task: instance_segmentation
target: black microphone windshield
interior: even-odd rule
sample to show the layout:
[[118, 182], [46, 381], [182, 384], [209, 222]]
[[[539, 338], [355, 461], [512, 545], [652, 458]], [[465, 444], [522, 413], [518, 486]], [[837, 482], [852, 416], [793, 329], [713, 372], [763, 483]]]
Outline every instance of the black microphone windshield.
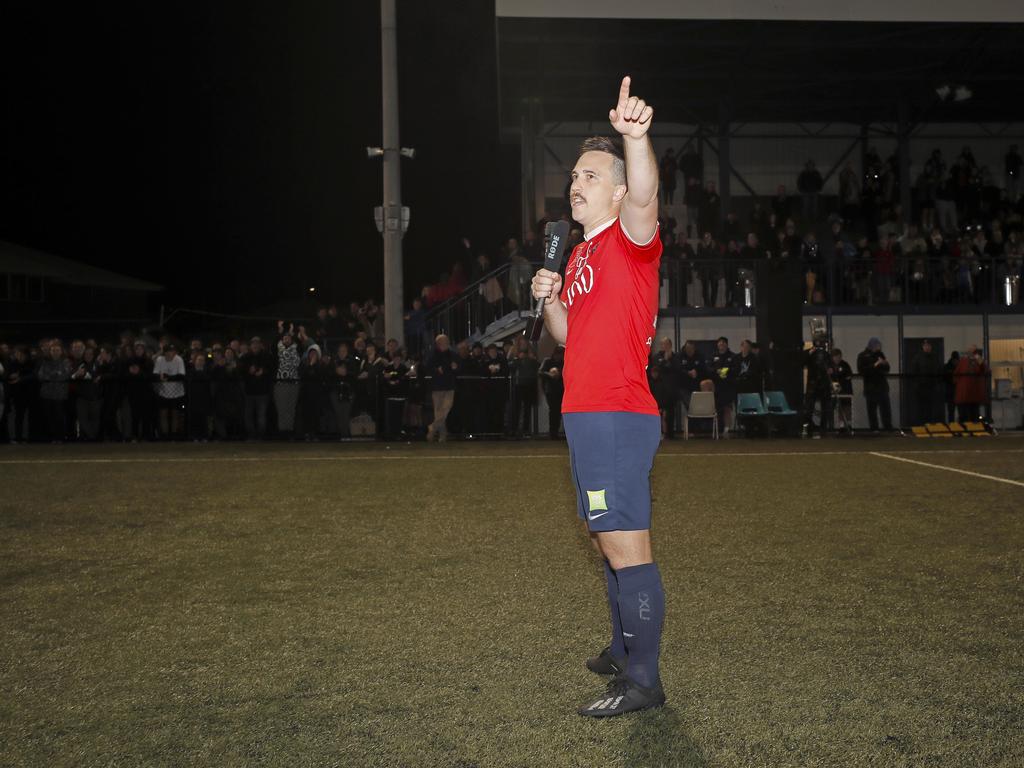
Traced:
[[569, 223], [562, 220], [547, 223], [545, 230], [545, 259], [544, 268], [556, 272], [561, 269], [566, 240], [569, 233]]

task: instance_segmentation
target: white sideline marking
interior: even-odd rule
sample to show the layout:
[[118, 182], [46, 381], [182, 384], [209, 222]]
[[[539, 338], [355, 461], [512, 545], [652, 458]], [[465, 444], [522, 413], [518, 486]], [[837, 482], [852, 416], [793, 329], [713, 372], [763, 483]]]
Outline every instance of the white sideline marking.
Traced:
[[952, 467], [936, 464], [921, 461], [879, 452], [871, 452], [871, 455], [892, 460], [914, 464], [935, 469], [938, 469], [1008, 484], [1024, 487], [1024, 482]]
[[[0, 459], [0, 465], [109, 464], [179, 463], [204, 462], [237, 463], [272, 461], [316, 462], [374, 461], [493, 460], [538, 459], [556, 459], [569, 457], [567, 452], [554, 454], [444, 454], [436, 455], [383, 453], [368, 455], [303, 456], [299, 455], [226, 456], [163, 457], [159, 456], [122, 458], [63, 458], [55, 456], [33, 459]], [[849, 450], [823, 451], [802, 451], [712, 452], [678, 452], [656, 454], [656, 458], [735, 458], [761, 457], [797, 457], [874, 455], [899, 458], [876, 452]], [[997, 454], [1024, 453], [1024, 448], [991, 450], [975, 449], [932, 450], [900, 450], [901, 454], [971, 454], [992, 453]]]

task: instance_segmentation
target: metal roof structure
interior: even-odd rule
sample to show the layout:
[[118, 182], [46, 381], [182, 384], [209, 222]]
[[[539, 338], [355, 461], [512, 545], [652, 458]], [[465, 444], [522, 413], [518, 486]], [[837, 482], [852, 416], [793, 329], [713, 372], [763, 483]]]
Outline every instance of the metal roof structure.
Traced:
[[[729, 122], [895, 122], [901, 101], [911, 122], [1010, 122], [1024, 120], [1024, 56], [1021, 51], [1024, 23], [955, 23], [579, 19], [497, 18], [499, 101], [502, 131], [507, 137], [518, 133], [521, 117], [532, 109], [544, 123], [598, 119], [608, 112], [622, 74], [632, 74], [636, 92], [655, 105], [659, 120], [690, 124]], [[968, 87], [972, 95], [965, 101], [941, 100], [935, 90], [943, 85]]]
[[45, 278], [68, 285], [143, 292], [159, 292], [164, 288], [157, 284], [127, 276], [8, 242], [0, 241], [0, 273], [23, 275]]

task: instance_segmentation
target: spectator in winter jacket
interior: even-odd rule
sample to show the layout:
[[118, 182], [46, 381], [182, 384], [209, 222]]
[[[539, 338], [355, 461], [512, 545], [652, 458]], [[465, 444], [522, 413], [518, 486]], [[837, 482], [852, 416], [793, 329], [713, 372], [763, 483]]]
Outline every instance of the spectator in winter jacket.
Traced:
[[700, 390], [700, 383], [710, 376], [704, 360], [697, 350], [694, 341], [687, 340], [684, 345], [679, 360], [678, 376], [680, 397], [685, 408], [688, 410], [692, 393]]
[[284, 321], [278, 321], [279, 340], [276, 345], [276, 361], [277, 373], [273, 394], [277, 416], [279, 432], [290, 433], [295, 429], [296, 406], [298, 398], [298, 370], [301, 359], [301, 352], [294, 340], [294, 325], [290, 324], [286, 330]]
[[676, 408], [679, 396], [680, 378], [680, 356], [674, 351], [672, 339], [664, 336], [659, 343], [659, 349], [653, 356], [648, 370], [659, 369], [657, 381], [651, 380], [652, 393], [662, 414], [664, 427], [663, 431], [667, 439], [673, 439], [675, 435]]
[[963, 422], [980, 420], [980, 406], [987, 402], [988, 380], [988, 368], [981, 353], [975, 345], [970, 345], [957, 364], [954, 372], [955, 390], [955, 399], [959, 420]]
[[910, 385], [913, 396], [915, 418], [913, 423], [918, 424], [942, 422], [942, 380], [943, 362], [934, 351], [930, 341], [926, 339], [922, 343], [921, 348], [910, 361], [908, 372], [910, 376]]
[[160, 435], [166, 439], [182, 435], [185, 398], [185, 366], [174, 345], [167, 345], [164, 354], [156, 357], [153, 366], [153, 374], [156, 380], [153, 386], [157, 397]]
[[830, 377], [832, 384], [832, 392], [837, 404], [837, 410], [839, 422], [836, 427], [852, 433], [852, 397], [853, 391], [852, 384], [853, 374], [852, 369], [848, 362], [844, 360], [841, 349], [833, 348], [831, 355], [832, 360]]
[[562, 371], [564, 367], [564, 347], [556, 346], [551, 355], [542, 362], [540, 368], [540, 374], [545, 397], [548, 405], [549, 423], [549, 435], [551, 439], [558, 439], [561, 426], [561, 408], [564, 391], [564, 382], [562, 378]]
[[716, 353], [709, 364], [715, 385], [715, 398], [718, 415], [720, 432], [725, 433], [732, 424], [737, 392], [736, 383], [739, 372], [739, 366], [737, 356], [729, 347], [728, 339], [723, 336], [716, 341]]
[[124, 361], [123, 376], [125, 383], [126, 398], [130, 413], [130, 431], [125, 437], [134, 441], [141, 439], [153, 439], [153, 420], [152, 362], [146, 352], [145, 344], [141, 341], [136, 341], [129, 356]]
[[818, 198], [823, 186], [823, 179], [813, 160], [808, 160], [798, 178], [797, 186], [802, 198], [802, 207], [803, 219], [805, 226], [811, 226], [817, 221], [818, 211]]
[[892, 431], [891, 408], [887, 375], [890, 370], [890, 365], [882, 351], [880, 339], [872, 336], [867, 346], [857, 357], [857, 369], [863, 380], [863, 389], [867, 407], [870, 428], [874, 432], [878, 432], [880, 413], [882, 426], [887, 431]]
[[[245, 398], [244, 419], [247, 437], [251, 439], [261, 439], [265, 437], [267, 429], [267, 414], [273, 381], [274, 359], [265, 348], [261, 338], [256, 336], [251, 339], [248, 353], [242, 356], [239, 361]], [[328, 333], [327, 327], [330, 323], [330, 318], [325, 309], [323, 321], [325, 338]]]
[[203, 349], [192, 352], [191, 363], [186, 373], [187, 391], [187, 434], [194, 442], [207, 442], [210, 436], [210, 422], [213, 415], [213, 397], [210, 373], [207, 367], [208, 360]]
[[296, 431], [301, 433], [306, 441], [315, 441], [320, 430], [320, 418], [328, 407], [326, 371], [322, 362], [320, 347], [312, 343], [306, 350], [299, 371], [298, 425]]
[[26, 442], [29, 438], [29, 414], [32, 409], [35, 392], [35, 370], [26, 346], [17, 346], [5, 369], [6, 383], [6, 396], [9, 413], [7, 422], [11, 443]]
[[740, 346], [740, 353], [737, 359], [739, 368], [736, 381], [736, 387], [737, 393], [762, 393], [764, 389], [763, 365], [758, 355], [753, 352], [753, 343], [749, 340], [743, 340]]
[[39, 362], [35, 375], [40, 384], [39, 396], [49, 438], [54, 443], [64, 442], [66, 435], [66, 425], [65, 414], [69, 393], [69, 383], [72, 372], [71, 362], [65, 357], [63, 348], [59, 341], [53, 341], [47, 349], [48, 355]]
[[447, 437], [446, 419], [453, 405], [455, 384], [459, 366], [456, 356], [451, 350], [448, 335], [440, 334], [435, 339], [435, 345], [426, 368], [431, 378], [431, 388], [434, 412], [434, 419], [427, 430], [427, 443], [436, 437], [439, 442], [445, 441]]

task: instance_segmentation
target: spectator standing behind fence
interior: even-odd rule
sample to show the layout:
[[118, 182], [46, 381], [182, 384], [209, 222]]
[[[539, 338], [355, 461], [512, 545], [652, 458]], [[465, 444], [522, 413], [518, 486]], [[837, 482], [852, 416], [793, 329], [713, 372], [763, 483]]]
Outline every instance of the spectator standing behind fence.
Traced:
[[511, 423], [511, 431], [514, 436], [519, 437], [533, 433], [533, 418], [538, 400], [538, 376], [540, 365], [530, 345], [520, 338], [524, 342], [516, 352], [513, 369], [514, 401]]
[[813, 160], [808, 160], [803, 171], [798, 175], [797, 186], [802, 198], [802, 213], [804, 225], [811, 226], [817, 221], [818, 213], [818, 202], [820, 193], [823, 187], [823, 179]]
[[659, 368], [657, 379], [651, 381], [651, 390], [663, 419], [663, 433], [667, 439], [673, 439], [675, 435], [676, 412], [680, 382], [680, 360], [674, 349], [672, 339], [666, 336], [661, 339], [658, 351], [654, 354], [650, 369]]
[[975, 345], [970, 345], [957, 364], [954, 372], [955, 390], [955, 399], [958, 415], [960, 422], [976, 421], [980, 419], [980, 406], [987, 402], [987, 377], [988, 369], [981, 353]]
[[806, 382], [803, 415], [803, 423], [808, 435], [813, 437], [815, 428], [814, 418], [815, 404], [820, 406], [819, 434], [824, 435], [832, 428], [832, 398], [833, 390], [831, 377], [834, 372], [831, 366], [832, 361], [824, 340], [820, 338], [816, 338], [813, 346], [804, 352], [804, 366], [806, 370]]
[[305, 351], [298, 373], [299, 383], [299, 394], [297, 406], [298, 420], [296, 434], [301, 434], [305, 441], [310, 442], [316, 440], [320, 430], [320, 418], [328, 408], [327, 385], [320, 347], [316, 344], [310, 344]]
[[831, 355], [831, 371], [830, 375], [832, 392], [833, 397], [836, 403], [836, 410], [838, 414], [839, 423], [833, 426], [842, 429], [849, 433], [853, 432], [852, 419], [853, 371], [848, 362], [843, 359], [842, 349], [833, 348]]
[[354, 397], [353, 380], [352, 373], [354, 362], [347, 343], [341, 343], [337, 348], [327, 379], [328, 385], [328, 396], [335, 422], [335, 427], [340, 438], [344, 439], [351, 436], [350, 425], [352, 404]]
[[137, 340], [133, 345], [131, 355], [127, 358], [125, 367], [126, 397], [130, 413], [130, 438], [133, 442], [142, 439], [150, 440], [153, 436], [152, 416], [153, 404], [153, 393], [151, 385], [153, 363], [147, 354], [145, 344]]
[[677, 184], [677, 176], [678, 166], [674, 149], [669, 147], [659, 161], [659, 178], [662, 201], [663, 205], [672, 205], [674, 201], [674, 195]]
[[549, 425], [549, 438], [554, 439], [560, 439], [560, 433], [562, 418], [561, 412], [562, 400], [564, 392], [564, 382], [562, 376], [562, 371], [564, 367], [564, 347], [556, 346], [551, 355], [542, 362], [540, 368], [541, 379], [548, 408]]
[[946, 424], [956, 421], [956, 379], [955, 372], [960, 360], [960, 355], [958, 351], [954, 350], [945, 364], [943, 370], [946, 413]]
[[213, 396], [210, 372], [207, 367], [208, 359], [203, 349], [192, 352], [191, 363], [186, 372], [187, 396], [187, 435], [195, 442], [208, 442], [210, 435], [210, 423], [213, 416]]
[[72, 373], [72, 381], [76, 384], [75, 404], [80, 440], [95, 441], [99, 438], [102, 407], [101, 393], [97, 381], [98, 371], [95, 348], [88, 347], [83, 350], [82, 358]]
[[688, 411], [692, 393], [700, 390], [700, 382], [710, 377], [704, 359], [699, 353], [694, 342], [687, 339], [684, 345], [680, 356], [679, 367], [679, 377], [680, 387], [679, 392], [684, 408]]
[[739, 371], [737, 356], [729, 347], [728, 339], [723, 336], [716, 341], [716, 352], [711, 361], [710, 366], [713, 375], [716, 406], [718, 412], [719, 430], [723, 435], [732, 427], [736, 397], [736, 381]]
[[881, 341], [876, 337], [871, 337], [867, 346], [857, 357], [857, 369], [863, 380], [863, 390], [867, 408], [870, 429], [874, 432], [879, 431], [879, 413], [881, 416], [881, 425], [887, 432], [892, 430], [891, 408], [887, 375], [891, 368], [881, 348]]
[[274, 402], [277, 413], [278, 431], [282, 433], [294, 432], [295, 424], [296, 406], [298, 398], [298, 370], [301, 359], [301, 353], [295, 343], [293, 335], [295, 331], [293, 324], [289, 324], [286, 330], [284, 321], [278, 320], [279, 339], [276, 345], [277, 376], [274, 388]]
[[69, 394], [69, 383], [72, 372], [71, 364], [65, 356], [62, 345], [56, 341], [52, 341], [47, 351], [49, 355], [41, 360], [36, 370], [36, 376], [40, 385], [39, 395], [40, 403], [47, 429], [47, 435], [52, 443], [61, 443], [65, 441], [66, 425], [65, 413]]
[[910, 384], [914, 402], [915, 424], [937, 423], [942, 421], [943, 363], [935, 352], [929, 340], [924, 339], [921, 348], [911, 359], [908, 371], [911, 378]]
[[9, 439], [14, 443], [28, 442], [30, 436], [29, 427], [29, 415], [32, 408], [35, 386], [35, 371], [27, 347], [17, 346], [5, 372], [7, 379], [6, 395], [9, 410], [8, 419]]
[[454, 392], [458, 366], [456, 357], [450, 348], [450, 342], [448, 336], [441, 334], [436, 337], [434, 349], [429, 359], [428, 370], [431, 377], [431, 389], [434, 413], [434, 419], [427, 429], [427, 443], [436, 438], [440, 442], [444, 442], [447, 438], [446, 420], [454, 401]]
[[[240, 438], [244, 429], [244, 396], [240, 372], [236, 355], [233, 347], [229, 346], [215, 353], [213, 370], [210, 374], [214, 381], [214, 426], [218, 439]], [[290, 383], [293, 392], [297, 386], [294, 381]]]
[[[272, 356], [267, 352], [260, 337], [255, 335], [250, 342], [249, 351], [239, 361], [243, 381], [245, 400], [244, 420], [247, 438], [251, 440], [262, 439], [267, 435], [267, 413], [271, 392], [274, 361]], [[325, 336], [330, 321], [325, 312]]]
[[166, 347], [164, 353], [155, 358], [153, 366], [153, 375], [156, 380], [152, 386], [157, 397], [160, 435], [164, 440], [182, 435], [184, 401], [185, 395], [184, 381], [186, 372], [183, 360], [177, 353], [176, 347], [172, 344]]

